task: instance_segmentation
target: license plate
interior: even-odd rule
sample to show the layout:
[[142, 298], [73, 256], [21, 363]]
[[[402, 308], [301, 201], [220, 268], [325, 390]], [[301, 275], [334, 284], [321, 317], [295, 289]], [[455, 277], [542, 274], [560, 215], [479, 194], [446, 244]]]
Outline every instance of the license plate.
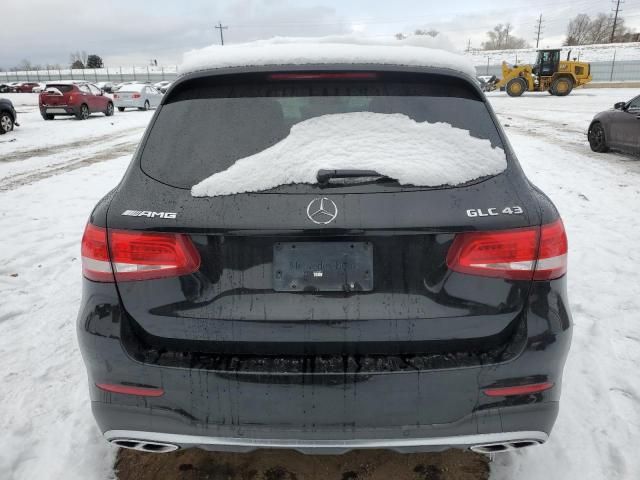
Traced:
[[273, 287], [275, 291], [295, 292], [338, 291], [371, 291], [373, 287], [373, 249], [370, 242], [310, 242], [290, 243], [274, 244], [273, 265]]
[[66, 113], [66, 110], [63, 108], [48, 108], [47, 107], [46, 112], [51, 114], [62, 113]]

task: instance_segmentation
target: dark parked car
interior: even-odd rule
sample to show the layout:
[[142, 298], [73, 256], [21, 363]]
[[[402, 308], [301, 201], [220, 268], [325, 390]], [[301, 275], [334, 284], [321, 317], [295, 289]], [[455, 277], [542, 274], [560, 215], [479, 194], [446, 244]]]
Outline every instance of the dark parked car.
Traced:
[[15, 109], [11, 101], [7, 99], [0, 98], [0, 134], [4, 134], [9, 132], [13, 130], [15, 126], [20, 126], [17, 122], [17, 114]]
[[[572, 325], [566, 291], [567, 241], [562, 221], [552, 202], [525, 177], [505, 134], [474, 77], [460, 70], [422, 66], [372, 65], [372, 61], [287, 66], [279, 57], [277, 66], [201, 69], [181, 76], [164, 97], [121, 183], [98, 203], [91, 214], [82, 240], [83, 296], [76, 329], [88, 373], [93, 413], [106, 440], [118, 446], [156, 453], [191, 447], [219, 450], [247, 451], [259, 448], [291, 448], [308, 453], [382, 447], [403, 452], [465, 447], [481, 452], [505, 451], [546, 442], [557, 416], [563, 367], [570, 343]], [[372, 171], [318, 169], [318, 183], [286, 183], [267, 191], [196, 198], [190, 189], [204, 179], [285, 140], [301, 124], [353, 112], [405, 119], [413, 125], [449, 125], [482, 142], [485, 157], [499, 152], [506, 168], [462, 184], [428, 187], [405, 184]], [[339, 129], [322, 140], [327, 149], [345, 134]], [[466, 154], [453, 143], [446, 149], [460, 161]], [[254, 176], [272, 175], [274, 167], [267, 163]], [[434, 151], [424, 162], [436, 160]]]
[[104, 95], [103, 91], [94, 85], [87, 83], [57, 83], [53, 82], [47, 84], [43, 92], [40, 93], [39, 100], [39, 106], [42, 117], [46, 120], [53, 120], [57, 115], [68, 116], [74, 116], [78, 119], [82, 120], [86, 119], [93, 113], [98, 112], [103, 113], [107, 116], [112, 116], [114, 113], [114, 106], [110, 97]]
[[6, 93], [10, 92], [11, 89], [9, 84], [4, 83], [0, 83], [0, 93]]
[[113, 93], [113, 89], [116, 85], [111, 82], [99, 82], [95, 85], [102, 90], [107, 93]]
[[602, 112], [596, 115], [589, 126], [588, 134], [588, 138], [591, 149], [596, 152], [606, 152], [610, 149], [625, 151], [631, 153], [640, 153], [640, 95], [627, 102], [619, 102], [615, 104], [613, 109]]

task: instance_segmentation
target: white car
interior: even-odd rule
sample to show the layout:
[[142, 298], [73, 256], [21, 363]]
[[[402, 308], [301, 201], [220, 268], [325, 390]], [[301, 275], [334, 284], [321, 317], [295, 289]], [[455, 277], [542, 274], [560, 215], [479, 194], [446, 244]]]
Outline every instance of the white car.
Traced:
[[153, 86], [162, 93], [164, 93], [169, 86], [170, 86], [172, 82], [170, 81], [162, 81], [155, 83]]
[[121, 113], [126, 108], [137, 108], [140, 110], [148, 110], [156, 107], [161, 103], [162, 95], [158, 90], [152, 86], [144, 84], [128, 84], [121, 87], [113, 96], [114, 104]]

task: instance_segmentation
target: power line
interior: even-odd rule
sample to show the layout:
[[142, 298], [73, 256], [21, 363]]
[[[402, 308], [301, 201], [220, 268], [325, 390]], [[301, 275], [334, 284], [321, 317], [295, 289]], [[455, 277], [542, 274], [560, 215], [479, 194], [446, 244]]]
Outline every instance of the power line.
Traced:
[[228, 26], [223, 26], [221, 22], [219, 20], [219, 24], [214, 27], [217, 29], [219, 29], [220, 33], [220, 35], [221, 45], [224, 46], [224, 41], [223, 30], [229, 29], [228, 28]]
[[543, 21], [542, 19], [542, 15], [541, 13], [537, 22], [537, 26], [536, 31], [537, 29], [536, 42], [536, 49], [538, 49], [542, 30], [542, 25]]

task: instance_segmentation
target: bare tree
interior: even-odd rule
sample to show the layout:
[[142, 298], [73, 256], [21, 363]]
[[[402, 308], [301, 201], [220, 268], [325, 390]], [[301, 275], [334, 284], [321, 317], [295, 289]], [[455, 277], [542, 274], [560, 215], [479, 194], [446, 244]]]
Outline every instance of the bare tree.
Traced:
[[403, 40], [407, 38], [407, 36], [405, 34], [401, 33], [396, 33], [395, 36], [396, 39], [399, 40]]
[[[604, 13], [599, 13], [596, 17], [592, 19], [586, 14], [579, 14], [570, 21], [567, 27], [566, 39], [564, 43], [569, 46], [578, 45], [585, 45], [605, 43], [610, 43], [612, 37], [613, 25], [613, 17]], [[613, 42], [623, 42], [634, 41], [636, 37], [624, 24], [624, 19], [619, 17], [617, 21], [615, 34], [613, 37]]]
[[26, 71], [35, 69], [31, 62], [27, 59], [23, 59], [17, 66], [17, 70], [22, 71]]
[[591, 18], [585, 14], [579, 14], [570, 21], [567, 27], [567, 36], [565, 40], [565, 45], [583, 45], [588, 41], [590, 34]]
[[513, 28], [509, 22], [505, 24], [499, 24], [495, 26], [493, 30], [486, 33], [490, 40], [482, 43], [482, 48], [486, 50], [512, 49], [527, 48], [528, 44], [524, 39], [511, 35]]
[[[592, 44], [609, 43], [611, 38], [611, 34], [613, 26], [613, 18], [610, 16], [600, 12], [591, 22], [590, 28], [589, 43]], [[622, 18], [618, 21], [620, 32], [624, 28], [622, 24]]]
[[[70, 62], [72, 65], [76, 65], [77, 66], [73, 68], [83, 68], [87, 65], [88, 57], [87, 52], [83, 50], [84, 51], [80, 51], [72, 52], [70, 55]], [[79, 67], [80, 64], [82, 64], [82, 67]]]
[[425, 30], [419, 29], [414, 30], [414, 35], [420, 36], [424, 35], [428, 36], [433, 37], [435, 38], [440, 32], [434, 29]]

